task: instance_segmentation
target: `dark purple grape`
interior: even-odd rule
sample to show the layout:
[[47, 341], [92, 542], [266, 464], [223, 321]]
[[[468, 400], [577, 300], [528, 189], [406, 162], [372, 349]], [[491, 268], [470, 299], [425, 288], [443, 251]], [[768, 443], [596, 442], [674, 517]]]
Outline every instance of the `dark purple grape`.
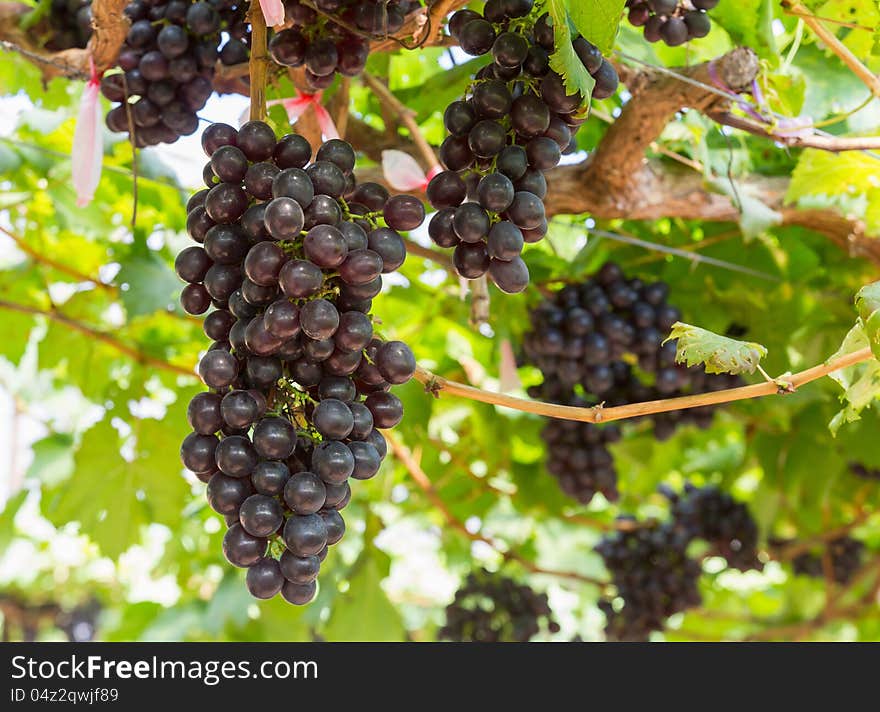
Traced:
[[292, 454], [296, 443], [296, 434], [290, 422], [283, 418], [274, 416], [270, 416], [259, 421], [254, 429], [253, 438], [253, 445], [260, 457], [273, 460], [284, 460]]
[[249, 593], [257, 599], [267, 600], [272, 598], [280, 592], [285, 582], [285, 578], [282, 574], [278, 560], [266, 557], [249, 567], [246, 576], [246, 583]]
[[265, 553], [268, 541], [264, 538], [254, 537], [246, 532], [239, 522], [229, 528], [223, 540], [223, 552], [226, 558], [232, 565], [242, 568], [246, 568], [257, 564], [262, 558]]
[[315, 473], [303, 471], [294, 474], [287, 482], [284, 489], [284, 501], [294, 514], [303, 516], [315, 513], [325, 506], [326, 490], [324, 482]]

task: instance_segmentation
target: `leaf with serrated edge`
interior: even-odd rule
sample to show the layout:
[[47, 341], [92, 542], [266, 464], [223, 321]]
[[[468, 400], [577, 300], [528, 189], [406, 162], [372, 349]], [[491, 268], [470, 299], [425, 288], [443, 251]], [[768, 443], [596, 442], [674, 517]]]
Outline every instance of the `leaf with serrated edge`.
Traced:
[[676, 322], [673, 326], [669, 337], [664, 341], [677, 340], [676, 362], [692, 366], [705, 363], [705, 371], [709, 374], [731, 373], [730, 374], [754, 373], [761, 359], [767, 355], [767, 349], [759, 343], [735, 340], [692, 325]]
[[[835, 435], [843, 424], [859, 420], [863, 409], [880, 397], [880, 361], [874, 359], [829, 373], [829, 377], [840, 385], [844, 391], [840, 400], [845, 403], [844, 407], [837, 413], [829, 424], [830, 431]], [[839, 350], [827, 360], [830, 362], [865, 348], [869, 342], [864, 325], [860, 322], [855, 325], [846, 336]]]
[[569, 13], [573, 23], [579, 33], [592, 43], [598, 47], [603, 54], [608, 55], [613, 48], [615, 40], [622, 17], [626, 0], [567, 0]]
[[873, 354], [876, 358], [880, 359], [880, 280], [861, 288], [854, 299], [861, 322], [864, 326], [867, 338]]
[[578, 57], [573, 48], [570, 19], [564, 0], [548, 0], [547, 8], [553, 20], [555, 35], [555, 50], [550, 59], [550, 68], [563, 77], [567, 91], [574, 93], [579, 92], [584, 98], [585, 105], [581, 109], [588, 108], [595, 81]]

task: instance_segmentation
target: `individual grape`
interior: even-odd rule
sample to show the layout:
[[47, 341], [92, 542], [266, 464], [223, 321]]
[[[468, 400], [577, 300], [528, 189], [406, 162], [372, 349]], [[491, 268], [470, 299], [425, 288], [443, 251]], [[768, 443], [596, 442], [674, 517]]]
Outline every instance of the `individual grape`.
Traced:
[[316, 474], [303, 471], [295, 474], [286, 482], [283, 495], [285, 503], [295, 514], [304, 516], [315, 513], [325, 506], [327, 491], [325, 484]]
[[478, 243], [485, 239], [490, 229], [490, 219], [488, 213], [479, 205], [475, 203], [465, 203], [456, 210], [453, 220], [453, 229], [460, 240], [465, 243]]
[[245, 500], [252, 495], [254, 490], [248, 478], [232, 478], [220, 472], [216, 472], [211, 477], [207, 484], [206, 494], [207, 500], [212, 509], [221, 515], [234, 515], [237, 520], [240, 507]]
[[273, 497], [260, 494], [254, 494], [247, 498], [240, 507], [239, 514], [240, 522], [245, 531], [255, 537], [267, 537], [275, 532], [284, 521], [282, 509], [278, 501]]
[[304, 333], [311, 338], [316, 340], [329, 339], [334, 335], [339, 326], [339, 314], [335, 306], [329, 301], [325, 299], [316, 299], [306, 303], [300, 310], [300, 324]]
[[284, 460], [292, 454], [296, 443], [296, 435], [293, 427], [289, 421], [281, 417], [272, 416], [261, 419], [256, 425], [253, 434], [253, 445], [256, 453], [261, 457], [274, 460]]
[[205, 287], [200, 284], [190, 284], [185, 286], [181, 293], [180, 300], [181, 305], [188, 314], [197, 315], [205, 313], [211, 307], [211, 296]]
[[344, 443], [330, 440], [318, 444], [313, 451], [311, 465], [313, 471], [327, 484], [340, 484], [350, 477], [354, 469], [355, 461], [350, 449]]
[[239, 127], [236, 142], [237, 147], [241, 149], [250, 161], [256, 162], [265, 161], [272, 157], [277, 144], [274, 132], [266, 123], [259, 121], [250, 121]]
[[484, 275], [488, 270], [490, 262], [489, 254], [485, 243], [481, 242], [471, 243], [463, 243], [456, 246], [453, 255], [453, 263], [457, 272], [467, 279], [475, 279]]
[[402, 384], [408, 382], [414, 375], [416, 368], [415, 358], [411, 350], [405, 343], [398, 341], [387, 341], [379, 347], [374, 360], [382, 376], [390, 384]]
[[383, 264], [382, 273], [388, 273], [396, 270], [404, 263], [406, 256], [406, 248], [403, 239], [395, 230], [387, 228], [379, 228], [368, 233], [368, 248], [379, 255]]
[[213, 471], [216, 466], [215, 452], [218, 441], [216, 436], [196, 433], [190, 433], [184, 440], [180, 449], [181, 460], [186, 468], [196, 473]]
[[308, 603], [315, 597], [317, 589], [316, 580], [307, 584], [301, 585], [288, 580], [284, 584], [281, 591], [282, 597], [289, 603], [296, 605], [304, 605]]
[[257, 493], [269, 496], [274, 496], [281, 495], [285, 490], [287, 484], [291, 477], [289, 469], [283, 462], [267, 460], [261, 460], [254, 469], [251, 475], [251, 479], [253, 486]]
[[509, 260], [492, 259], [489, 265], [488, 272], [493, 281], [501, 291], [512, 294], [522, 292], [528, 286], [530, 277], [528, 268], [520, 256]]
[[303, 557], [297, 556], [289, 551], [285, 551], [280, 558], [279, 563], [281, 572], [286, 580], [292, 583], [302, 585], [308, 584], [312, 582], [317, 578], [320, 568], [320, 561], [318, 557], [313, 555]]
[[327, 528], [322, 518], [317, 513], [307, 515], [295, 515], [288, 518], [284, 526], [283, 537], [286, 546], [294, 555], [302, 557], [315, 555], [322, 550], [327, 543]]
[[248, 568], [246, 579], [247, 588], [253, 597], [260, 599], [271, 599], [280, 592], [285, 582], [285, 578], [282, 574], [278, 561], [267, 556]]
[[303, 241], [303, 248], [306, 258], [319, 267], [327, 269], [338, 267], [345, 261], [348, 253], [347, 243], [342, 232], [332, 225], [320, 224], [311, 228], [307, 233]]
[[214, 350], [206, 353], [202, 358], [199, 364], [199, 374], [206, 385], [212, 388], [225, 388], [232, 384], [238, 374], [238, 362], [232, 354], [221, 350]]
[[490, 257], [496, 260], [510, 261], [521, 254], [524, 244], [522, 231], [510, 221], [501, 221], [492, 226], [488, 235], [487, 246]]
[[479, 56], [487, 53], [492, 49], [496, 36], [494, 29], [490, 23], [483, 19], [472, 19], [459, 30], [456, 36], [463, 51], [473, 56]]
[[240, 524], [233, 524], [227, 531], [223, 540], [223, 552], [227, 560], [233, 565], [242, 568], [252, 567], [259, 562], [265, 554], [267, 543], [265, 538], [255, 537], [247, 533]]
[[427, 196], [429, 201], [434, 208], [439, 209], [456, 207], [463, 202], [467, 194], [467, 188], [463, 180], [455, 173], [451, 171], [444, 171], [432, 178], [427, 187]]
[[389, 228], [398, 231], [409, 231], [418, 228], [423, 222], [425, 218], [425, 210], [422, 202], [412, 196], [404, 195], [399, 195], [390, 198], [384, 207], [384, 217]]
[[479, 181], [477, 188], [477, 196], [480, 204], [485, 210], [500, 213], [506, 211], [514, 200], [515, 192], [514, 186], [509, 177], [499, 172], [488, 174]]
[[248, 477], [256, 466], [258, 460], [257, 453], [247, 436], [233, 435], [222, 439], [216, 448], [216, 459], [217, 465], [221, 472], [231, 477]]
[[219, 405], [219, 410], [222, 415], [222, 421], [231, 428], [240, 429], [248, 428], [263, 415], [261, 405], [250, 391], [240, 390], [233, 390], [224, 395]]
[[285, 263], [279, 273], [279, 284], [284, 294], [294, 298], [304, 298], [312, 296], [320, 290], [323, 284], [324, 277], [322, 271], [316, 266], [310, 262], [302, 260], [295, 260]]
[[304, 226], [305, 220], [303, 209], [298, 202], [291, 198], [285, 197], [277, 197], [267, 204], [264, 215], [265, 228], [274, 240], [290, 240], [298, 237]]

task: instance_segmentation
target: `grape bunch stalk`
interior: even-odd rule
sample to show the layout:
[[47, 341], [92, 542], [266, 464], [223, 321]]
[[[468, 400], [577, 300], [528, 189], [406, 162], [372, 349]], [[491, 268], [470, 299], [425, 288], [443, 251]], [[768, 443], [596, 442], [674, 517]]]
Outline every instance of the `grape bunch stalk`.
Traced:
[[626, 6], [628, 10], [627, 16], [629, 23], [635, 27], [642, 27], [645, 39], [652, 43], [662, 41], [669, 46], [674, 47], [679, 46], [692, 39], [707, 37], [711, 29], [711, 23], [707, 11], [716, 7], [720, 0], [627, 0]]
[[275, 34], [270, 42], [269, 51], [275, 62], [283, 66], [304, 67], [305, 81], [314, 92], [330, 87], [336, 74], [349, 77], [359, 75], [365, 68], [370, 48], [370, 40], [396, 34], [403, 26], [406, 15], [420, 7], [418, 0], [315, 0], [314, 8], [294, 0], [285, 4], [286, 18], [290, 26]]
[[204, 332], [213, 342], [197, 369], [208, 390], [193, 397], [187, 412], [192, 431], [181, 446], [182, 463], [206, 484], [209, 505], [227, 519], [222, 551], [232, 565], [248, 568], [247, 585], [252, 595], [263, 600], [279, 593], [290, 603], [305, 604], [315, 596], [318, 571], [329, 546], [341, 540], [346, 526], [340, 513], [351, 497], [349, 481], [375, 477], [388, 450], [380, 430], [395, 427], [403, 416], [403, 405], [389, 389], [411, 379], [416, 365], [412, 351], [401, 341], [384, 341], [376, 335], [371, 314], [372, 300], [382, 288], [382, 275], [400, 267], [407, 253], [399, 230], [416, 229], [426, 217], [420, 200], [404, 195], [390, 197], [378, 184], [357, 184], [353, 172], [356, 156], [352, 146], [336, 138], [321, 145], [314, 156], [309, 141], [294, 133], [277, 140], [268, 124], [254, 120], [238, 128], [214, 123], [203, 133], [202, 144], [210, 159], [204, 171], [207, 188], [193, 195], [188, 204], [188, 233], [197, 244], [183, 250], [176, 259], [176, 272], [187, 284], [180, 298], [186, 312], [205, 315]]
[[480, 570], [471, 573], [446, 609], [446, 622], [438, 634], [438, 639], [459, 642], [527, 642], [541, 633], [556, 633], [561, 629], [553, 617], [546, 594], [536, 592], [526, 585], [519, 584], [510, 578]]
[[[136, 145], [142, 147], [175, 142], [179, 137], [193, 134], [200, 127], [197, 112], [203, 108], [214, 90], [212, 82], [218, 57], [224, 64], [236, 64], [248, 60], [247, 38], [249, 31], [244, 15], [247, 6], [240, 0], [136, 0], [126, 5], [125, 12], [131, 25], [117, 59], [118, 71], [106, 74], [101, 81], [102, 94], [117, 105], [108, 112], [105, 122], [111, 131], [125, 133], [133, 131]], [[221, 50], [221, 31], [227, 36]]]
[[[446, 169], [428, 183], [427, 198], [437, 211], [428, 228], [431, 239], [441, 248], [454, 248], [453, 261], [457, 274], [469, 280], [488, 274], [502, 292], [522, 292], [529, 283], [529, 271], [521, 256], [524, 245], [542, 240], [548, 229], [543, 200], [548, 190], [544, 172], [555, 167], [572, 142], [574, 134], [586, 118], [582, 111], [585, 98], [579, 93], [569, 94], [563, 78], [549, 67], [555, 41], [552, 19], [547, 13], [540, 14], [533, 0], [488, 0], [482, 15], [470, 9], [460, 10], [451, 17], [448, 30], [467, 54], [478, 56], [491, 53], [493, 61], [478, 72], [462, 100], [454, 102], [444, 111], [444, 123], [448, 135], [440, 149], [440, 158]], [[592, 44], [580, 36], [573, 41], [573, 49], [595, 81], [593, 98], [606, 98], [615, 92], [619, 80], [613, 67]]]
[[[522, 361], [541, 370], [543, 382], [528, 389], [531, 396], [563, 404], [585, 407], [602, 403], [612, 406], [724, 389], [739, 384], [738, 377], [723, 375], [709, 376], [697, 367], [687, 368], [676, 363], [676, 343], [663, 341], [682, 314], [668, 302], [669, 288], [664, 282], [646, 283], [637, 278], [627, 278], [618, 265], [607, 261], [595, 275], [579, 284], [569, 284], [536, 306], [531, 313], [531, 329], [523, 338]], [[598, 491], [611, 501], [617, 498], [616, 473], [607, 445], [621, 437], [616, 426], [599, 426], [550, 420], [541, 435], [548, 446], [548, 467], [566, 493], [586, 505]], [[704, 428], [712, 424], [713, 408], [702, 407], [651, 416], [656, 439], [670, 438], [679, 424], [692, 423]]]

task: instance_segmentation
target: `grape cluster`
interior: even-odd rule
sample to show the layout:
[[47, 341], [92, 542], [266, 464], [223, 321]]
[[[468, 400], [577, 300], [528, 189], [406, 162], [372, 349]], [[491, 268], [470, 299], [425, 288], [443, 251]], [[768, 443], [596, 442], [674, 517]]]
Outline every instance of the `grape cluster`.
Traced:
[[663, 491], [672, 504], [671, 513], [676, 526], [682, 530], [689, 539], [703, 539], [713, 547], [713, 552], [727, 560], [728, 566], [742, 571], [763, 569], [763, 564], [758, 560], [757, 551], [759, 534], [757, 525], [745, 504], [737, 501], [730, 495], [713, 486], [698, 488], [688, 482], [681, 496], [667, 489]]
[[275, 34], [270, 42], [269, 50], [276, 63], [291, 67], [305, 67], [305, 79], [312, 90], [318, 91], [329, 87], [337, 73], [351, 78], [364, 71], [369, 53], [371, 38], [379, 38], [396, 33], [402, 28], [407, 14], [421, 6], [417, 0], [315, 0], [313, 8], [294, 0], [285, 4], [286, 18], [291, 26]]
[[382, 288], [382, 275], [398, 268], [405, 261], [405, 245], [398, 230], [415, 229], [426, 217], [421, 202], [409, 196], [391, 197], [379, 184], [355, 184], [355, 151], [338, 138], [324, 143], [314, 156], [307, 139], [293, 133], [277, 140], [268, 124], [252, 120], [239, 129], [216, 123], [203, 132], [202, 144], [210, 159], [204, 170], [207, 188], [195, 194], [188, 203], [188, 232], [197, 244], [182, 250], [176, 261], [176, 272], [187, 284], [180, 297], [184, 309], [191, 314], [205, 314], [204, 333], [214, 342], [199, 363], [199, 374], [210, 390], [194, 397], [187, 412], [193, 432], [182, 442], [181, 455], [184, 465], [206, 483], [209, 506], [226, 517], [228, 529], [222, 546], [231, 564], [248, 568], [247, 586], [256, 598], [269, 598], [280, 592], [290, 603], [305, 604], [315, 596], [317, 572], [329, 546], [339, 541], [346, 527], [339, 512], [350, 500], [349, 480], [373, 478], [388, 450], [380, 429], [395, 427], [404, 414], [401, 401], [388, 390], [411, 379], [416, 364], [412, 353], [404, 343], [377, 339], [370, 314], [372, 301]]
[[635, 27], [643, 27], [644, 38], [653, 43], [661, 40], [666, 44], [673, 47], [681, 45], [690, 40], [707, 36], [712, 28], [707, 12], [718, 5], [719, 0], [627, 0], [628, 22]]
[[[120, 72], [105, 75], [101, 82], [102, 93], [108, 100], [119, 103], [107, 115], [106, 122], [111, 131], [127, 133], [133, 125], [136, 144], [141, 147], [174, 142], [181, 136], [193, 134], [199, 127], [198, 111], [202, 109], [213, 91], [212, 79], [218, 58], [228, 65], [248, 60], [247, 40], [248, 26], [244, 19], [245, 3], [227, 0], [136, 0], [126, 6], [125, 12], [132, 24], [117, 59]], [[221, 30], [229, 36], [220, 51]]]
[[[606, 446], [621, 439], [621, 430], [615, 425], [598, 426], [594, 424], [558, 419], [548, 419], [541, 434], [547, 448], [546, 470], [558, 479], [560, 487], [565, 494], [585, 504], [590, 502], [598, 491], [609, 501], [616, 501], [619, 496], [617, 485], [617, 473], [612, 455]], [[574, 400], [568, 404], [584, 406], [585, 402]]]
[[527, 642], [540, 633], [554, 633], [559, 631], [559, 626], [553, 618], [546, 594], [539, 594], [526, 585], [522, 585], [509, 578], [482, 570], [469, 574], [463, 586], [456, 592], [454, 600], [446, 609], [446, 623], [438, 632], [439, 639], [457, 642]]
[[[590, 406], [600, 402], [613, 406], [730, 388], [740, 383], [738, 377], [723, 375], [710, 376], [697, 367], [688, 368], [675, 363], [676, 349], [674, 342], [662, 343], [674, 323], [680, 319], [680, 311], [667, 302], [669, 289], [663, 282], [646, 283], [637, 278], [627, 278], [616, 264], [609, 261], [591, 278], [582, 283], [568, 285], [537, 306], [531, 313], [531, 330], [523, 339], [523, 361], [540, 369], [545, 380], [528, 391], [533, 397], [568, 405]], [[559, 478], [565, 492], [587, 504], [598, 490], [609, 497], [616, 497], [614, 467], [605, 445], [620, 437], [616, 427], [606, 436], [595, 434], [597, 429], [551, 419], [544, 431], [553, 474]], [[652, 415], [655, 438], [662, 440], [671, 437], [678, 425], [692, 422], [702, 428], [711, 425], [714, 410], [710, 406]]]
[[[862, 559], [865, 549], [864, 543], [848, 536], [841, 536], [825, 543], [831, 563], [833, 580], [841, 585], [849, 583], [862, 565]], [[794, 558], [792, 563], [795, 573], [817, 578], [824, 578], [824, 571], [822, 555], [809, 552], [805, 552]]]
[[45, 48], [52, 51], [61, 51], [76, 48], [85, 48], [92, 32], [92, 21], [91, 0], [51, 0], [49, 12], [47, 14], [48, 29], [47, 38], [44, 43]]
[[[568, 95], [563, 78], [549, 67], [549, 58], [554, 49], [554, 30], [548, 13], [537, 16], [533, 0], [488, 0], [482, 15], [470, 9], [460, 10], [451, 17], [448, 29], [466, 53], [477, 56], [491, 53], [493, 61], [478, 72], [464, 99], [452, 103], [443, 113], [447, 136], [440, 148], [440, 158], [446, 169], [430, 180], [426, 195], [437, 212], [430, 222], [429, 236], [441, 248], [454, 248], [453, 261], [457, 273], [468, 280], [488, 275], [501, 290], [512, 294], [524, 290], [529, 281], [529, 271], [521, 256], [524, 244], [540, 241], [548, 230], [543, 201], [548, 188], [544, 172], [556, 166], [586, 117], [580, 112], [585, 98], [578, 93]], [[579, 36], [572, 45], [595, 81], [594, 98], [610, 97], [619, 82], [614, 68], [590, 42]]]
[[700, 604], [701, 600], [697, 585], [701, 570], [700, 564], [687, 556], [686, 550], [691, 538], [673, 523], [660, 523], [652, 525], [643, 524], [624, 531], [617, 531], [603, 538], [595, 549], [602, 557], [616, 587], [618, 600], [604, 599], [599, 602], [600, 609], [606, 614], [606, 635], [609, 640], [630, 641], [646, 641], [652, 631], [662, 630], [667, 617]]
[[861, 463], [853, 462], [849, 464], [848, 468], [851, 474], [860, 479], [871, 481], [880, 481], [880, 468], [871, 468]]

